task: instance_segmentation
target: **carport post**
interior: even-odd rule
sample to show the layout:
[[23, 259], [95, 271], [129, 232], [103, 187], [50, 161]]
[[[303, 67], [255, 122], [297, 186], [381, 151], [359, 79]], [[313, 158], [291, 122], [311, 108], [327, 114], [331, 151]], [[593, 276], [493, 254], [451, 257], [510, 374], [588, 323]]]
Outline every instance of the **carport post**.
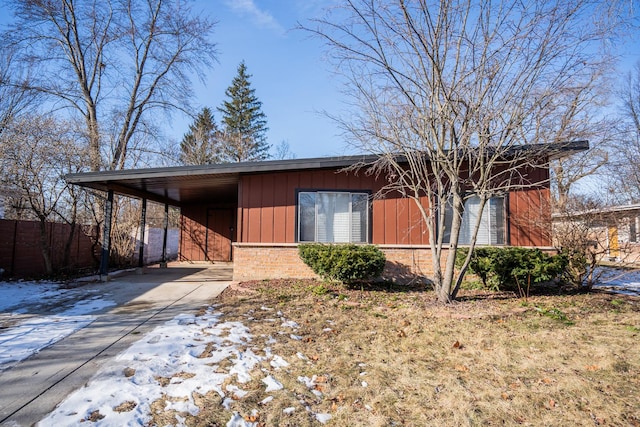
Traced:
[[169, 219], [168, 218], [168, 213], [169, 205], [165, 203], [164, 216], [164, 229], [163, 244], [162, 257], [162, 261], [160, 265], [163, 269], [167, 267], [167, 243], [168, 223]]
[[139, 254], [139, 258], [138, 262], [140, 271], [141, 272], [144, 265], [144, 253], [145, 235], [146, 219], [147, 199], [143, 197], [142, 201], [142, 205], [140, 225], [141, 231], [140, 231]]
[[108, 281], [108, 274], [110, 250], [110, 235], [112, 223], [113, 194], [113, 190], [108, 190], [104, 213], [104, 221], [103, 238], [101, 255], [100, 276], [101, 281]]

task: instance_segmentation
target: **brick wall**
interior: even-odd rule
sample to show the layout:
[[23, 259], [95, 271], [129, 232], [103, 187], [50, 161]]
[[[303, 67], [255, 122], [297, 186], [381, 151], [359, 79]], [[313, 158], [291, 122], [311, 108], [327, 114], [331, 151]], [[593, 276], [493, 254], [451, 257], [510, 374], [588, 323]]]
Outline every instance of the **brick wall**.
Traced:
[[233, 249], [234, 275], [233, 277], [235, 281], [255, 280], [281, 278], [312, 278], [316, 277], [312, 270], [301, 261], [298, 255], [298, 249], [296, 244], [267, 245], [238, 244], [234, 244]]
[[[298, 249], [296, 244], [250, 244], [236, 243], [233, 248], [234, 264], [234, 280], [239, 281], [281, 278], [313, 278], [318, 277], [302, 261], [298, 255]], [[418, 277], [428, 278], [432, 274], [431, 259], [431, 250], [427, 247], [422, 246], [418, 247], [380, 246], [387, 259], [383, 278], [401, 283], [407, 283]]]

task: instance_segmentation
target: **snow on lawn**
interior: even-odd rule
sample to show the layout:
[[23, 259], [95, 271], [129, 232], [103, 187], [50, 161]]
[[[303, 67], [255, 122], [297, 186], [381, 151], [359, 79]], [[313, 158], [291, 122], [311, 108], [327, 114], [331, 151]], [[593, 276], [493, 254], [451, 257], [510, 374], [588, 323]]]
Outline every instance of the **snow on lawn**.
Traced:
[[62, 309], [73, 295], [77, 295], [78, 291], [60, 288], [60, 284], [53, 282], [0, 282], [0, 311], [3, 311], [1, 320], [10, 324], [0, 336], [0, 372], [10, 367], [91, 323], [95, 318], [91, 313], [116, 304], [111, 301], [105, 300], [98, 296], [94, 296], [83, 300], [77, 301], [70, 307], [52, 315], [29, 315], [28, 306], [40, 307], [46, 305], [53, 306], [60, 304]]
[[[252, 339], [249, 329], [239, 322], [221, 322], [221, 314], [212, 307], [202, 316], [182, 314], [150, 332], [105, 366], [82, 388], [73, 393], [65, 400], [46, 418], [40, 421], [41, 426], [66, 426], [89, 425], [97, 427], [106, 426], [130, 426], [147, 425], [151, 420], [151, 403], [165, 396], [167, 403], [165, 409], [197, 416], [199, 411], [193, 396], [194, 392], [203, 395], [213, 390], [222, 398], [222, 406], [229, 408], [233, 401], [243, 397], [247, 392], [234, 385], [222, 386], [227, 378], [235, 376], [240, 385], [251, 380], [251, 372], [261, 361], [268, 361], [277, 366], [288, 366], [287, 362], [281, 357], [273, 354], [268, 348], [264, 348], [264, 356], [258, 355], [247, 346]], [[266, 392], [277, 392], [284, 387], [269, 374], [262, 379]], [[249, 427], [257, 425], [235, 413], [226, 425], [232, 427]], [[322, 423], [329, 421], [330, 414], [313, 414]], [[184, 419], [176, 414], [176, 425], [184, 425]]]
[[640, 270], [627, 270], [616, 268], [606, 267], [600, 267], [596, 273], [599, 283], [595, 285], [595, 288], [606, 290], [617, 293], [631, 295], [640, 295]]

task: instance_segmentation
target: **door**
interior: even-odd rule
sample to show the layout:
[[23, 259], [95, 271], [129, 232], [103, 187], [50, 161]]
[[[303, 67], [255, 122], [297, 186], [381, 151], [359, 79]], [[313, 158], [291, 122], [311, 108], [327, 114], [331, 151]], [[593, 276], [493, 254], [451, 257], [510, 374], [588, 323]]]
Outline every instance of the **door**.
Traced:
[[611, 260], [617, 259], [620, 255], [618, 236], [618, 231], [616, 226], [610, 226], [608, 229], [609, 251], [609, 256]]
[[231, 209], [209, 209], [207, 215], [206, 257], [207, 261], [231, 261], [232, 257], [231, 247], [233, 227], [233, 215]]

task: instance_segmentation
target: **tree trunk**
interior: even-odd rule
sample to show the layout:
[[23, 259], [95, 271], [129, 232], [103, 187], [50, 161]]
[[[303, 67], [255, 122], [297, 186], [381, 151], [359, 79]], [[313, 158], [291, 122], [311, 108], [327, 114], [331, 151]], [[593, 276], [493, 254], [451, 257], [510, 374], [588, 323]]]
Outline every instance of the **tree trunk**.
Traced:
[[73, 243], [76, 233], [76, 224], [74, 220], [73, 222], [69, 223], [70, 229], [69, 234], [65, 243], [63, 257], [63, 267], [68, 270], [71, 266], [70, 263], [70, 259], [71, 247]]
[[44, 217], [40, 217], [39, 221], [40, 241], [41, 251], [45, 265], [45, 269], [48, 276], [53, 274], [53, 270], [51, 258], [51, 248], [49, 242], [47, 230], [47, 224]]

